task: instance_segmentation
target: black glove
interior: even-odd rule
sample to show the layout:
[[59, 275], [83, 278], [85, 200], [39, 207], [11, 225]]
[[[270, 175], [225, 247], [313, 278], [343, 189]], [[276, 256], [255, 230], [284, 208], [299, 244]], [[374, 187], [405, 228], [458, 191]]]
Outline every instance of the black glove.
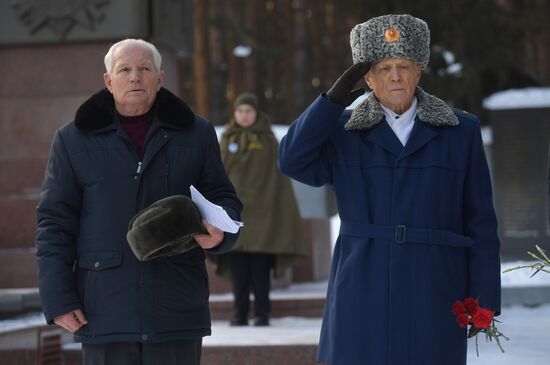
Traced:
[[363, 78], [365, 74], [369, 71], [371, 64], [370, 62], [362, 62], [355, 64], [346, 70], [336, 81], [326, 93], [327, 100], [345, 107], [351, 104], [356, 99], [365, 92], [364, 88], [353, 89], [357, 82]]

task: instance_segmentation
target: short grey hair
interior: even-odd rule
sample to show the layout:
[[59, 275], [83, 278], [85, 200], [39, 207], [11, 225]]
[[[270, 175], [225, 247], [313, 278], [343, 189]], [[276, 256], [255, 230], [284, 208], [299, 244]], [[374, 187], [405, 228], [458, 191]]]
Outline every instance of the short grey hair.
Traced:
[[116, 50], [121, 47], [127, 45], [136, 45], [140, 46], [145, 49], [149, 50], [152, 54], [154, 63], [157, 73], [160, 72], [161, 68], [162, 57], [156, 47], [152, 44], [142, 39], [125, 39], [112, 45], [107, 53], [104, 58], [104, 62], [106, 69], [107, 73], [111, 73], [113, 65], [113, 57]]

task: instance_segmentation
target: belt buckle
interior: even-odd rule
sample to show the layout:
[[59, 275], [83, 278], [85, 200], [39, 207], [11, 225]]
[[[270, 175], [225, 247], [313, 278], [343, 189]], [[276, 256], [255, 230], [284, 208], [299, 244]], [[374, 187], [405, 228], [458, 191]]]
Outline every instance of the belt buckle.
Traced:
[[398, 225], [396, 226], [395, 235], [395, 239], [396, 243], [403, 244], [406, 242], [406, 226], [404, 225]]

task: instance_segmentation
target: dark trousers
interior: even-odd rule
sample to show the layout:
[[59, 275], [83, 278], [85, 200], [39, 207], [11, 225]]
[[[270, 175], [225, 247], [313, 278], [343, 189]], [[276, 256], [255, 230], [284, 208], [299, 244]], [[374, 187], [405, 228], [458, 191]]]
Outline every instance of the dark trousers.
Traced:
[[270, 271], [273, 266], [275, 257], [273, 254], [241, 252], [235, 251], [232, 255], [231, 261], [232, 265], [231, 270], [233, 286], [233, 291], [235, 299], [234, 307], [235, 313], [235, 319], [243, 320], [248, 318], [248, 314], [250, 305], [249, 299], [250, 289], [252, 289], [254, 295], [255, 313], [256, 317], [268, 318], [271, 308], [271, 304], [269, 299], [270, 283]]
[[158, 343], [122, 342], [117, 342], [102, 344], [82, 344], [83, 358], [83, 365], [155, 365], [159, 364], [166, 365], [200, 365], [201, 355], [202, 339], [190, 339], [188, 340], [177, 340]]

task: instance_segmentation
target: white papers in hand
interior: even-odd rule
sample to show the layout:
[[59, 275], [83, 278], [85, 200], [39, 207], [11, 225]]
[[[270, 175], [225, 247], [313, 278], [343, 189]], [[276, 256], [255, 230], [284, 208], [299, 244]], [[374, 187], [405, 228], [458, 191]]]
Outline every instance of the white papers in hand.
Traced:
[[193, 201], [197, 206], [203, 218], [209, 223], [222, 231], [232, 233], [238, 233], [239, 228], [243, 226], [242, 222], [232, 220], [227, 213], [221, 206], [214, 204], [208, 200], [192, 185], [190, 187], [191, 197]]

